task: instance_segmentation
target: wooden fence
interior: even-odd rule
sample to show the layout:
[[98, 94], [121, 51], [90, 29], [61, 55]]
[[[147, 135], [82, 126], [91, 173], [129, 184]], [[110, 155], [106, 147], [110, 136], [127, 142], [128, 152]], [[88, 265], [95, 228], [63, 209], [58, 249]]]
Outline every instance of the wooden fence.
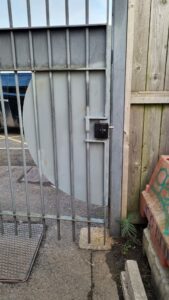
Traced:
[[132, 90], [130, 102], [130, 118], [129, 151], [128, 199], [127, 203], [128, 213], [132, 213], [136, 220], [139, 221], [139, 200], [140, 192], [144, 189], [146, 184], [149, 180], [160, 154], [169, 154], [169, 0], [135, 0], [134, 42], [134, 48], [132, 70]]

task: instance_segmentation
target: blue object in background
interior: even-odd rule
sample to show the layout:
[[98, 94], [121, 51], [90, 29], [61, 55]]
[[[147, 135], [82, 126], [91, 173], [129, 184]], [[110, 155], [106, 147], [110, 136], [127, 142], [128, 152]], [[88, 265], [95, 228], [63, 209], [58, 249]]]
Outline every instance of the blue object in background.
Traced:
[[[3, 95], [5, 100], [6, 98], [5, 104], [5, 108], [7, 123], [8, 129], [13, 128], [18, 129], [19, 127], [19, 120], [17, 104], [16, 88], [15, 83], [15, 74], [13, 73], [2, 73], [1, 76], [3, 91]], [[23, 106], [25, 94], [28, 86], [31, 79], [32, 75], [31, 73], [18, 73], [19, 89], [20, 93], [21, 109], [23, 109]], [[0, 108], [0, 127], [2, 130], [3, 126], [3, 121], [1, 107]]]

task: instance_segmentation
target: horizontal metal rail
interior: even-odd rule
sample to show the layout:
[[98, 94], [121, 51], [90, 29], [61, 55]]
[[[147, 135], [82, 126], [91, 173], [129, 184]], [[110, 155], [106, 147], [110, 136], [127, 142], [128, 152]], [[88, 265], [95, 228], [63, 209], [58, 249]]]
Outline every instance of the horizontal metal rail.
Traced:
[[[24, 31], [29, 30], [34, 31], [38, 30], [55, 29], [65, 29], [69, 28], [71, 29], [76, 28], [74, 29], [83, 28], [91, 28], [106, 27], [107, 25], [106, 23], [103, 23], [99, 24], [84, 24], [74, 25], [70, 25], [48, 26], [42, 26], [38, 27], [34, 26], [20, 27], [12, 27], [12, 31]], [[11, 31], [11, 28], [9, 27], [5, 28], [0, 28], [0, 32], [7, 31]]]
[[[81, 72], [87, 71], [91, 71], [95, 72], [100, 71], [106, 71], [106, 68], [91, 68], [77, 67], [63, 68], [65, 67], [59, 68], [44, 68], [39, 68], [33, 67], [35, 68], [28, 67], [24, 68], [20, 67], [18, 68], [5, 68], [5, 73], [6, 72], [17, 72], [24, 71], [41, 72], [70, 72], [83, 71]], [[0, 71], [4, 72], [4, 69], [1, 69], [0, 67]]]
[[[43, 219], [47, 220], [58, 220], [63, 221], [76, 222], [91, 223], [100, 224], [104, 224], [104, 219], [97, 218], [93, 218], [91, 217], [89, 221], [88, 218], [75, 215], [77, 216], [73, 219], [72, 216], [64, 216], [60, 215], [60, 217], [58, 217], [55, 215], [45, 214], [44, 216], [43, 214]], [[7, 217], [13, 217], [13, 213], [10, 211], [1, 211], [0, 214], [0, 216]], [[31, 213], [30, 216], [31, 219], [42, 219], [42, 214], [36, 213]], [[15, 218], [27, 218], [27, 213], [21, 212], [16, 212], [15, 216], [17, 217]]]

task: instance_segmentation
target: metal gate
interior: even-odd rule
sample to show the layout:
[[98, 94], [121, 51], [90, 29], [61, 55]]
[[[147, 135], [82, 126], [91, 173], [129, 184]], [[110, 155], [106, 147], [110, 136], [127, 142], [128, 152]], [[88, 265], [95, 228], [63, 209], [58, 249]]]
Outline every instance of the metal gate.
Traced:
[[[5, 139], [5, 147], [7, 155], [10, 195], [10, 205], [3, 200], [1, 204], [0, 213], [1, 231], [3, 235], [3, 224], [5, 219], [11, 217], [14, 222], [15, 234], [17, 234], [17, 228], [19, 220], [26, 219], [29, 225], [29, 235], [32, 236], [32, 221], [41, 219], [44, 227], [47, 219], [57, 220], [58, 238], [61, 237], [60, 225], [61, 221], [69, 221], [72, 225], [73, 240], [75, 240], [76, 222], [86, 223], [88, 227], [88, 241], [90, 244], [91, 224], [101, 224], [106, 229], [108, 222], [108, 216], [107, 212], [109, 192], [109, 135], [112, 128], [110, 121], [110, 84], [111, 62], [111, 14], [109, 1], [107, 0], [107, 15], [105, 24], [90, 24], [90, 17], [89, 0], [85, 0], [85, 23], [81, 25], [70, 25], [69, 2], [65, 0], [65, 26], [50, 26], [49, 0], [45, 0], [46, 8], [46, 27], [32, 27], [30, 1], [26, 0], [27, 6], [28, 27], [22, 28], [14, 28], [13, 23], [11, 1], [8, 0], [9, 28], [0, 29], [0, 69], [1, 73], [0, 88], [1, 107]], [[22, 190], [22, 205], [17, 201], [18, 181], [16, 185], [16, 170], [12, 168], [10, 141], [5, 107], [4, 90], [2, 77], [4, 72], [14, 72], [19, 125], [20, 130], [24, 180], [24, 190]], [[29, 151], [39, 171], [39, 187], [40, 197], [32, 201], [40, 201], [35, 210], [30, 199], [33, 193], [29, 184], [27, 160], [27, 149], [24, 148], [27, 142]], [[24, 99], [23, 110], [21, 104], [21, 95], [19, 74], [23, 72], [31, 72], [31, 80]], [[58, 189], [70, 195], [71, 212], [68, 216], [63, 214], [60, 208], [62, 200], [58, 193]], [[55, 203], [51, 210], [45, 196], [45, 190], [44, 175], [50, 183], [50, 187], [55, 191]], [[86, 205], [86, 212], [81, 216], [77, 205]]]

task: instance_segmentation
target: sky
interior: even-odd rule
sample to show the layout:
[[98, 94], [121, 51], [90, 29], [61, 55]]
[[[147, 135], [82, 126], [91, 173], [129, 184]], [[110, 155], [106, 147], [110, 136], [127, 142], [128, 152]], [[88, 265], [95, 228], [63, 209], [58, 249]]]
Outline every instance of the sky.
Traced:
[[[89, 23], [106, 23], [106, 6], [107, 0], [89, 0], [89, 12], [90, 10], [89, 19]], [[28, 26], [27, 21], [26, 0], [11, 0], [13, 21], [13, 27], [24, 27]], [[50, 25], [65, 25], [65, 0], [49, 0], [50, 14]], [[81, 24], [85, 24], [85, 0], [69, 0], [69, 16], [71, 25]], [[46, 26], [45, 5], [45, 0], [30, 0], [32, 21], [32, 26]], [[0, 28], [9, 27], [9, 23], [7, 5], [7, 0], [0, 0]]]

